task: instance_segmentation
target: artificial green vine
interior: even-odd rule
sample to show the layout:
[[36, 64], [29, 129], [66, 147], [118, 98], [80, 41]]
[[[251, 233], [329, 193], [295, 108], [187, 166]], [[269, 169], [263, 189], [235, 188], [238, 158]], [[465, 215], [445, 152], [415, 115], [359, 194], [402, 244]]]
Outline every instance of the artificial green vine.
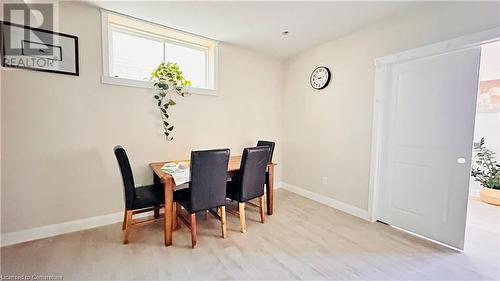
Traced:
[[177, 63], [166, 62], [166, 63], [162, 62], [151, 74], [150, 80], [152, 81], [154, 86], [157, 90], [157, 92], [154, 96], [161, 115], [165, 136], [169, 141], [174, 139], [171, 135], [174, 128], [175, 127], [168, 122], [169, 117], [168, 110], [170, 106], [174, 106], [176, 103], [172, 98], [172, 93], [185, 97], [189, 95], [188, 91], [188, 87], [191, 86], [191, 82], [185, 79], [182, 74]]

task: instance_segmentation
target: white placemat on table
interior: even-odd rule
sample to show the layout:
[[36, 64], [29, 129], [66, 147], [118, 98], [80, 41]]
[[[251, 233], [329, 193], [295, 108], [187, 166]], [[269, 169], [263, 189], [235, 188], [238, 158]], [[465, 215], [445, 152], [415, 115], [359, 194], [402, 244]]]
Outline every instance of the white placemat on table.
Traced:
[[175, 185], [174, 190], [178, 190], [180, 189], [187, 188], [190, 181], [190, 170], [189, 168], [183, 169], [181, 169], [176, 166], [174, 167], [170, 166], [166, 166], [168, 163], [161, 168], [162, 171], [171, 175], [174, 180]]

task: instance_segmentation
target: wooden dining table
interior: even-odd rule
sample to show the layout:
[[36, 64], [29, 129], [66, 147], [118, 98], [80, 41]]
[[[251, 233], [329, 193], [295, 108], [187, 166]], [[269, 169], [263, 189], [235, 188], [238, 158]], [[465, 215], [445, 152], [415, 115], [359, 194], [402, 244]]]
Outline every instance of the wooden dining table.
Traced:
[[[150, 163], [149, 165], [153, 172], [156, 184], [161, 184], [164, 189], [164, 198], [165, 202], [164, 213], [164, 242], [165, 246], [172, 246], [173, 218], [173, 195], [175, 183], [171, 175], [162, 171], [161, 169], [165, 163], [174, 163], [185, 162], [189, 163], [189, 160], [181, 160], [179, 161], [170, 161]], [[267, 215], [273, 215], [273, 193], [274, 169], [275, 163], [270, 162], [268, 165], [268, 176], [266, 190]], [[240, 170], [241, 156], [233, 156], [229, 158], [228, 169], [228, 175], [232, 176]]]

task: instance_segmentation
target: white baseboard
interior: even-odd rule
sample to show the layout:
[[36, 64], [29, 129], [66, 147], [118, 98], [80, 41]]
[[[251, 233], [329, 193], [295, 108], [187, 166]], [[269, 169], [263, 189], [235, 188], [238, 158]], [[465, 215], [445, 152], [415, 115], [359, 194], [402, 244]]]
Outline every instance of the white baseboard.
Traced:
[[58, 235], [83, 230], [120, 222], [123, 220], [123, 211], [111, 214], [76, 220], [55, 224], [35, 228], [13, 232], [2, 234], [0, 235], [1, 245], [2, 247], [24, 242]]
[[[122, 222], [123, 218], [123, 211], [115, 213], [76, 220], [55, 224], [34, 228], [2, 234], [0, 234], [0, 246], [2, 247], [20, 243], [40, 239], [54, 236], [69, 233], [93, 228], [107, 225]], [[275, 182], [274, 189], [280, 189], [282, 186], [282, 182]], [[148, 213], [142, 213], [135, 216], [137, 219], [149, 215]]]
[[365, 220], [369, 220], [368, 211], [354, 206], [334, 199], [311, 191], [307, 190], [303, 188], [286, 183], [282, 182], [281, 184], [281, 188], [295, 193], [302, 196], [318, 202], [320, 203], [339, 210], [354, 216], [361, 218]]
[[279, 189], [283, 187], [283, 182], [279, 181], [277, 182], [275, 182], [273, 188], [274, 190]]

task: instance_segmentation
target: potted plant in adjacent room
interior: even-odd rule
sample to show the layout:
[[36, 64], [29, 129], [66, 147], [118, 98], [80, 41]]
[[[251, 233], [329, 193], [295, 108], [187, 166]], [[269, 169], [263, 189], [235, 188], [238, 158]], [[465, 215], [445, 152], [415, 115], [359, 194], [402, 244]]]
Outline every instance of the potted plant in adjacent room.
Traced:
[[182, 72], [177, 63], [163, 62], [151, 73], [150, 79], [157, 91], [154, 96], [161, 116], [165, 136], [169, 141], [174, 139], [171, 135], [174, 128], [174, 126], [169, 123], [169, 107], [173, 106], [177, 103], [171, 98], [175, 94], [184, 97], [189, 96], [188, 87], [191, 86], [191, 82], [183, 77]]
[[474, 151], [475, 153], [473, 161], [471, 174], [483, 187], [480, 193], [480, 197], [481, 201], [491, 204], [500, 205], [500, 163], [494, 159], [495, 157], [495, 153], [486, 147], [484, 138], [481, 138], [480, 142], [474, 143]]

